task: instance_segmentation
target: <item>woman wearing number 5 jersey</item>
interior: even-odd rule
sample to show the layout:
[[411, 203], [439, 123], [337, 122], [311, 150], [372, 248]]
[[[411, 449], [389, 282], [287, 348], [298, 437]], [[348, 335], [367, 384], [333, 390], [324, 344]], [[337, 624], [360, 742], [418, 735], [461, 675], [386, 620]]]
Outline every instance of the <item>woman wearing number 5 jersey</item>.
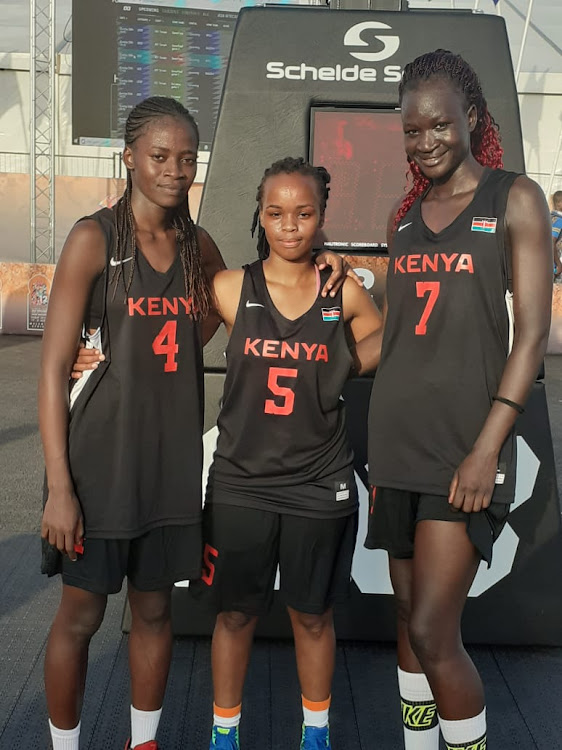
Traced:
[[[293, 626], [304, 717], [301, 746], [304, 750], [329, 749], [328, 713], [335, 652], [332, 606], [348, 592], [356, 529], [357, 499], [351, 452], [347, 440], [341, 391], [353, 363], [346, 336], [357, 342], [380, 328], [380, 316], [368, 294], [351, 280], [328, 302], [319, 295], [322, 280], [311, 258], [316, 231], [322, 226], [328, 193], [329, 173], [297, 159], [286, 158], [267, 169], [258, 190], [259, 260], [242, 270], [221, 272], [214, 278], [215, 303], [229, 333], [224, 399], [218, 421], [219, 437], [210, 477], [204, 514], [205, 574], [190, 590], [211, 602], [218, 615], [213, 637], [214, 723], [210, 748], [237, 750], [243, 685], [257, 619], [271, 605], [277, 565], [280, 570], [280, 591]], [[296, 747], [297, 738], [275, 740], [282, 747]]]

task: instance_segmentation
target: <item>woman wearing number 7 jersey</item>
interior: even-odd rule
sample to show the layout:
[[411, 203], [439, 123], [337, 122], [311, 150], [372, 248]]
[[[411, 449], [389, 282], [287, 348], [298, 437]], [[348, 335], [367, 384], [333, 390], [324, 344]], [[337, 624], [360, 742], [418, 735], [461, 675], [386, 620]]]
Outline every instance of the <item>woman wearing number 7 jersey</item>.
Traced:
[[[312, 260], [313, 241], [324, 218], [330, 177], [325, 169], [288, 157], [267, 169], [258, 190], [259, 260], [241, 270], [219, 272], [214, 280], [215, 304], [229, 334], [226, 375], [217, 446], [210, 473], [204, 516], [204, 574], [190, 589], [198, 597], [209, 601], [218, 614], [213, 639], [214, 723], [210, 748], [238, 750], [243, 685], [257, 619], [271, 604], [277, 567], [280, 571], [280, 592], [292, 621], [304, 716], [301, 749], [330, 748], [328, 715], [335, 651], [332, 605], [347, 594], [356, 535], [357, 499], [351, 451], [346, 436], [344, 405], [339, 396], [353, 364], [347, 338], [358, 343], [381, 328], [380, 314], [367, 293], [349, 280], [329, 303], [319, 295], [323, 281]], [[365, 361], [360, 371], [376, 363]], [[281, 744], [291, 747], [290, 737]], [[367, 350], [376, 356], [375, 345]]]
[[[156, 750], [156, 734], [171, 656], [170, 595], [173, 582], [201, 575], [201, 497], [203, 398], [202, 325], [213, 324], [208, 281], [223, 264], [213, 240], [190, 219], [187, 196], [197, 170], [198, 130], [190, 113], [172, 98], [152, 97], [134, 107], [125, 126], [126, 192], [113, 210], [105, 209], [77, 223], [68, 236], [55, 275], [44, 336], [39, 403], [40, 424], [46, 463], [47, 487], [41, 533], [45, 541], [44, 573], [62, 573], [62, 598], [48, 641], [45, 663], [45, 684], [54, 750], [77, 750], [90, 640], [103, 619], [108, 594], [119, 591], [126, 575], [132, 616], [129, 652], [132, 697], [130, 746]], [[89, 339], [103, 349], [105, 361], [69, 393], [68, 378], [82, 328], [93, 334]]]

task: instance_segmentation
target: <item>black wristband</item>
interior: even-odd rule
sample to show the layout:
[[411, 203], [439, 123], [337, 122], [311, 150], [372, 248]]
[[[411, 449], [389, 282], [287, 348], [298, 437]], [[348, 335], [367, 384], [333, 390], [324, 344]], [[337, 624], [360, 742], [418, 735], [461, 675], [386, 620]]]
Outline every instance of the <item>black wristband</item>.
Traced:
[[491, 399], [495, 401], [501, 402], [509, 406], [515, 410], [521, 415], [525, 410], [521, 405], [509, 399], [500, 396], [496, 396]]

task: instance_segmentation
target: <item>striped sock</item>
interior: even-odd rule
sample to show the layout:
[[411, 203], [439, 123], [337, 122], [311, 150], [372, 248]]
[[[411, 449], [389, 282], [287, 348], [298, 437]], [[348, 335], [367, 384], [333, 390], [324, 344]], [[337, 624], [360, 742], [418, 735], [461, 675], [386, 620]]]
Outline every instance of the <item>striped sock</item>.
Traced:
[[447, 750], [486, 750], [487, 745], [486, 709], [484, 708], [480, 714], [471, 718], [460, 720], [445, 720], [439, 717], [440, 728], [446, 743]]
[[224, 708], [220, 707], [215, 703], [213, 703], [213, 721], [214, 725], [224, 728], [229, 728], [236, 727], [239, 725], [241, 717], [241, 711], [242, 703], [232, 708]]
[[308, 700], [303, 694], [302, 696], [303, 718], [303, 722], [305, 726], [312, 726], [320, 728], [328, 726], [329, 718], [329, 712], [331, 701], [331, 695], [326, 700], [317, 702]]
[[439, 727], [437, 710], [433, 695], [426, 676], [422, 673], [411, 673], [403, 671], [398, 666], [398, 679], [401, 702], [405, 750], [439, 750]]
[[75, 728], [68, 730], [60, 729], [54, 726], [49, 719], [49, 725], [51, 736], [53, 750], [79, 750], [79, 741], [81, 724], [80, 721]]

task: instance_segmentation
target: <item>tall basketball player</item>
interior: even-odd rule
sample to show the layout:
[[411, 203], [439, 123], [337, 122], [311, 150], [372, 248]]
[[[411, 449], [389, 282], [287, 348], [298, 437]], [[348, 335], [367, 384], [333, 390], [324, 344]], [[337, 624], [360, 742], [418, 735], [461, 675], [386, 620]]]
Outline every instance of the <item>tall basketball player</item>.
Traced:
[[332, 606], [347, 593], [356, 533], [357, 499], [351, 451], [347, 441], [341, 390], [353, 364], [346, 336], [356, 343], [380, 328], [380, 316], [369, 295], [349, 279], [328, 303], [320, 294], [323, 277], [312, 261], [313, 240], [323, 221], [328, 193], [329, 173], [300, 159], [286, 158], [267, 169], [258, 190], [259, 260], [239, 271], [221, 271], [214, 279], [215, 304], [230, 336], [226, 352], [227, 368], [222, 408], [218, 419], [219, 437], [211, 471], [204, 514], [204, 576], [191, 590], [212, 603], [218, 614], [212, 644], [214, 723], [210, 748], [237, 749], [243, 687], [256, 621], [271, 605], [277, 566], [280, 570], [280, 587], [293, 627], [304, 717], [301, 749], [330, 748], [328, 718], [335, 651]]
[[[49, 637], [45, 665], [45, 682], [54, 750], [77, 750], [89, 644], [103, 618], [108, 594], [119, 591], [126, 575], [132, 620], [129, 648], [132, 694], [130, 747], [153, 749], [171, 656], [170, 593], [173, 582], [201, 575], [201, 500], [203, 377], [201, 344], [218, 326], [211, 309], [208, 281], [224, 264], [210, 236], [190, 219], [187, 197], [197, 169], [198, 129], [189, 112], [174, 100], [155, 96], [135, 106], [126, 123], [124, 160], [127, 170], [127, 189], [114, 210], [105, 209], [77, 223], [67, 239], [56, 272], [45, 330], [40, 390], [40, 422], [46, 463], [47, 489], [41, 534], [46, 542], [44, 571], [62, 573], [62, 599]], [[82, 329], [90, 332], [90, 341], [103, 361], [68, 394], [68, 378]], [[331, 253], [323, 258], [337, 267], [323, 292], [334, 291], [342, 269], [340, 260]]]
[[[406, 750], [439, 750], [439, 725], [448, 749], [485, 750], [486, 721], [483, 685], [461, 641], [460, 620], [466, 598], [481, 559], [491, 562], [493, 544], [505, 522], [514, 494], [515, 450], [514, 428], [540, 367], [545, 352], [549, 328], [552, 286], [552, 250], [548, 209], [540, 188], [525, 176], [503, 171], [498, 130], [489, 112], [477, 76], [460, 56], [441, 50], [421, 56], [406, 66], [400, 89], [405, 144], [414, 186], [396, 208], [389, 220], [390, 258], [382, 355], [372, 393], [369, 417], [369, 470], [373, 491], [367, 546], [389, 550], [390, 570], [398, 607], [398, 673]], [[510, 292], [513, 296], [514, 333], [511, 327]]]

